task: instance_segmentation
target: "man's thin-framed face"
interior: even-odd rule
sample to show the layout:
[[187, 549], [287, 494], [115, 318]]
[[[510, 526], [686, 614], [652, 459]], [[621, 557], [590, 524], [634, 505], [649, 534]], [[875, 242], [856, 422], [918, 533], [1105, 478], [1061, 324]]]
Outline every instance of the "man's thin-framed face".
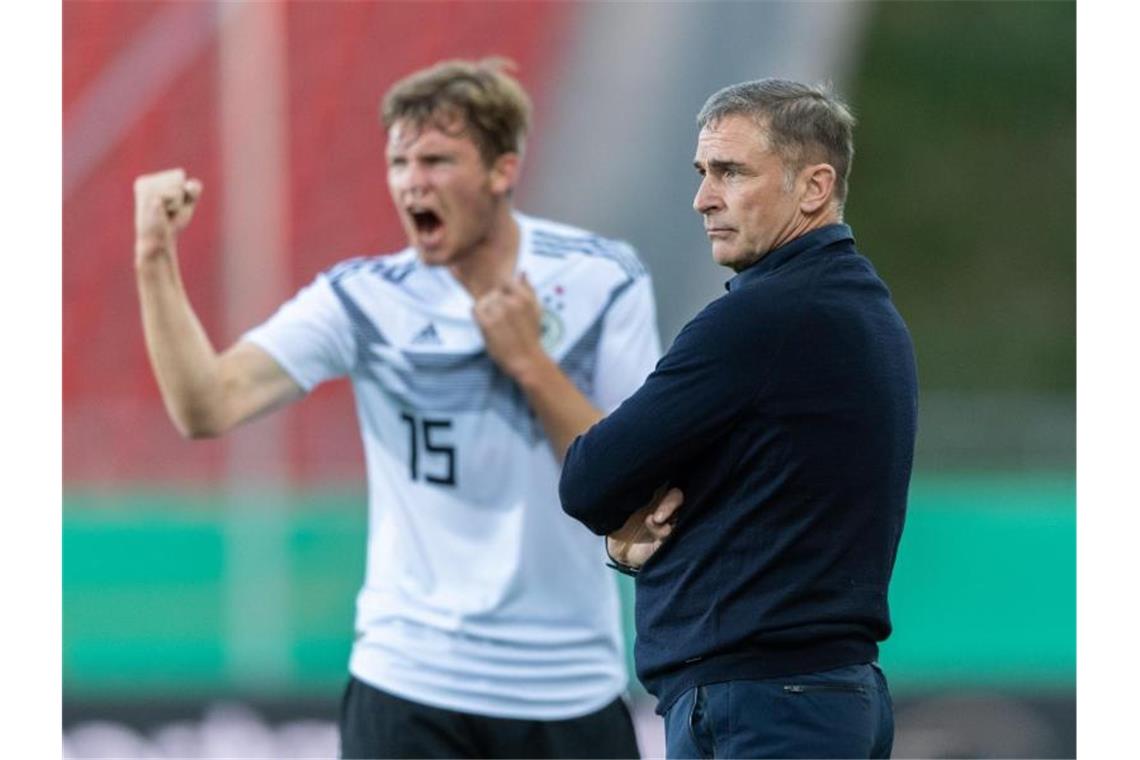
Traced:
[[738, 271], [752, 264], [769, 251], [787, 241], [799, 218], [798, 199], [794, 187], [789, 188], [783, 159], [770, 147], [765, 130], [747, 115], [728, 115], [706, 125], [699, 133], [694, 165], [701, 179], [692, 207], [703, 217], [705, 231], [711, 242], [713, 259], [718, 263]]
[[421, 124], [399, 119], [389, 128], [386, 154], [389, 191], [410, 244], [416, 248], [422, 260], [429, 265], [451, 265], [487, 237], [495, 206], [509, 190], [496, 168], [487, 166], [475, 141], [460, 122], [452, 126], [429, 121]]

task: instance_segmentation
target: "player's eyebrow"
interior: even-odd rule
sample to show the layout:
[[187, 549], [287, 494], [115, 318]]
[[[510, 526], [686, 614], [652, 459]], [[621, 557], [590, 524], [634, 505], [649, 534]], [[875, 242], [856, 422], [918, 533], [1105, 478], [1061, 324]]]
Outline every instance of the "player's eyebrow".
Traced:
[[397, 161], [404, 163], [411, 161], [416, 161], [422, 163], [438, 163], [442, 162], [453, 161], [455, 157], [455, 151], [444, 149], [422, 153], [416, 156], [410, 156], [408, 151], [396, 149], [387, 152], [387, 159], [390, 164]]

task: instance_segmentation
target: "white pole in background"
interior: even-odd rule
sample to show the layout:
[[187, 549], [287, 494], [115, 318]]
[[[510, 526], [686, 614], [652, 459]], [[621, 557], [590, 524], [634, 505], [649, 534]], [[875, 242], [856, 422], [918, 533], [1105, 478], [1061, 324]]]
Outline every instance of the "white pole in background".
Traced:
[[[219, 32], [220, 122], [222, 167], [221, 210], [225, 334], [230, 340], [267, 318], [286, 296], [290, 286], [286, 257], [288, 214], [286, 43], [285, 4], [271, 2], [221, 3]], [[227, 440], [226, 601], [227, 671], [238, 687], [264, 691], [287, 680], [291, 672], [287, 535], [289, 503], [285, 417], [278, 412], [231, 433]]]

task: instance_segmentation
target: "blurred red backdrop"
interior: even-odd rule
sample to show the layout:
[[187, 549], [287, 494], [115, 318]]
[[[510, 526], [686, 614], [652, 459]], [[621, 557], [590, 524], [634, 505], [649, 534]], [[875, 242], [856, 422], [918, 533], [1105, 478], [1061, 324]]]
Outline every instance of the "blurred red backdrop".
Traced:
[[[223, 272], [219, 183], [223, 175], [220, 129], [219, 25], [225, 22], [224, 6], [204, 3], [65, 2], [63, 18], [64, 175], [63, 246], [64, 479], [66, 487], [132, 487], [142, 485], [211, 485], [225, 474], [225, 441], [186, 443], [167, 420], [147, 362], [139, 319], [132, 264], [132, 180], [141, 173], [178, 165], [203, 180], [207, 192], [193, 222], [179, 242], [182, 271], [188, 293], [217, 348], [228, 346], [239, 335], [227, 334], [222, 316]], [[289, 183], [285, 262], [290, 293], [341, 258], [399, 250], [404, 241], [387, 197], [378, 104], [383, 92], [403, 74], [445, 58], [501, 55], [513, 59], [540, 115], [574, 5], [559, 3], [291, 3], [282, 7], [284, 22], [287, 164]], [[363, 484], [363, 462], [348, 383], [337, 381], [285, 412], [290, 485]], [[542, 138], [541, 129], [530, 141], [531, 153]]]

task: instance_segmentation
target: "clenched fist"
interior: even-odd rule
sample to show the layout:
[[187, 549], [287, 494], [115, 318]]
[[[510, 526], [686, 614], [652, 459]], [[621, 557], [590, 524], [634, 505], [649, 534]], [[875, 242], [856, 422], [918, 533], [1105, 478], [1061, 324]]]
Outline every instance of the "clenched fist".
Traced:
[[202, 183], [196, 179], [187, 179], [184, 171], [180, 168], [139, 176], [134, 182], [136, 245], [136, 263], [162, 253], [173, 253], [176, 234], [189, 223], [202, 190]]
[[473, 316], [483, 335], [487, 353], [506, 374], [516, 379], [538, 360], [542, 360], [546, 356], [540, 344], [540, 330], [541, 309], [535, 292], [524, 275], [520, 274], [516, 279], [508, 281], [479, 299], [474, 305]]

